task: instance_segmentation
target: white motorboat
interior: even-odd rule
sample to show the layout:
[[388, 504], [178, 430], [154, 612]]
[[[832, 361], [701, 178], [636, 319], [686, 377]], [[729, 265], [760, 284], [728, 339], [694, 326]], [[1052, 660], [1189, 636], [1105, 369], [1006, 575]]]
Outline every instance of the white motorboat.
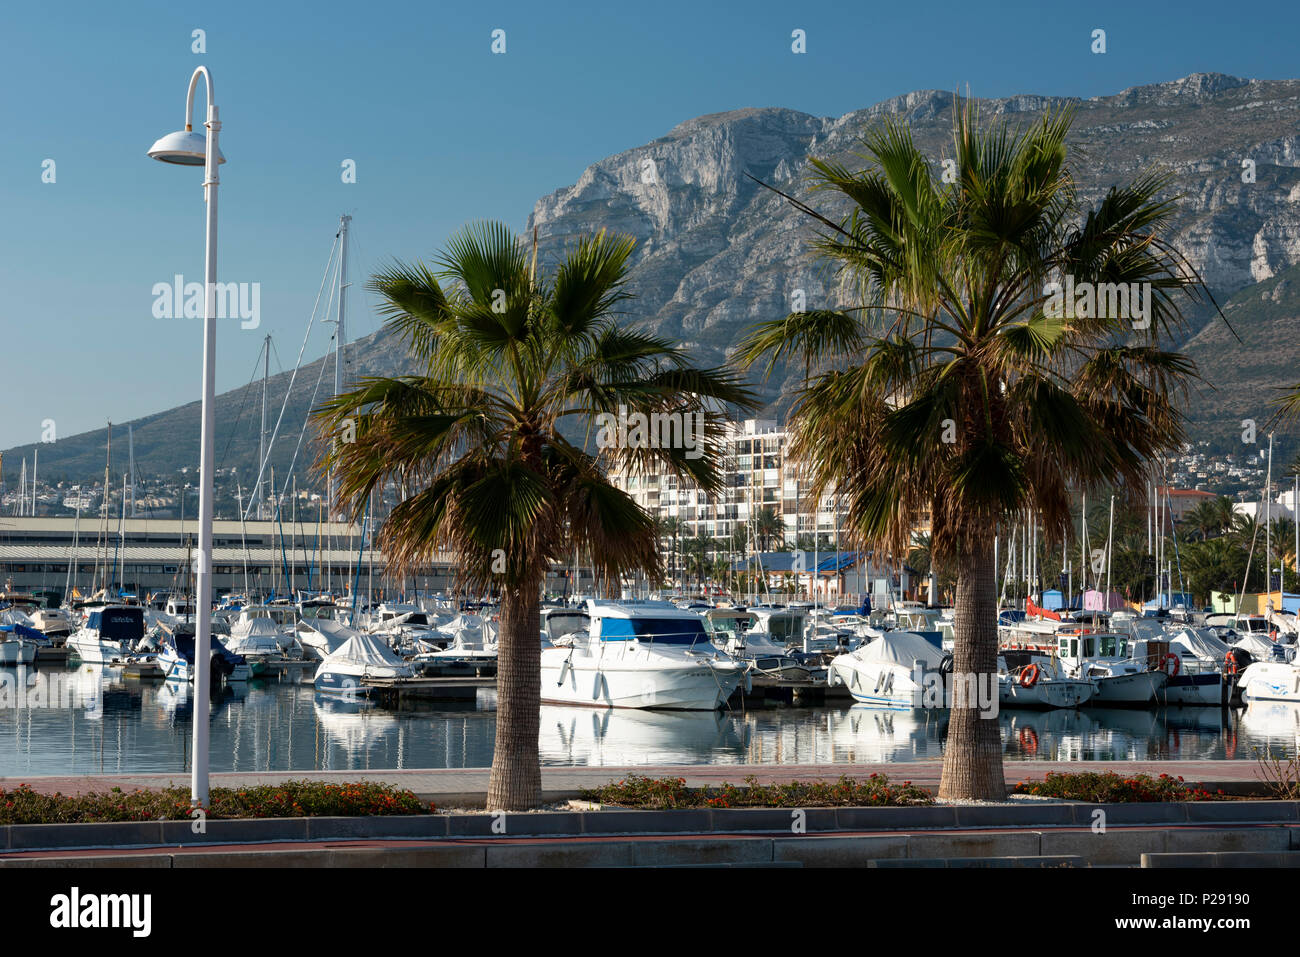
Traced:
[[431, 619], [430, 615], [417, 605], [408, 603], [381, 603], [368, 617], [369, 621], [365, 630], [369, 633], [383, 636], [391, 646], [429, 651], [444, 648], [453, 641], [451, 637], [435, 629], [447, 619], [441, 618]]
[[289, 650], [296, 650], [291, 632], [287, 637], [288, 648], [286, 648], [286, 636], [283, 628], [270, 618], [258, 617], [242, 623], [237, 622], [240, 626], [237, 632], [232, 628], [231, 634], [222, 642], [230, 653], [242, 657], [248, 663], [250, 674], [256, 675], [264, 672], [270, 663], [283, 661], [290, 657]]
[[790, 681], [806, 681], [818, 676], [824, 676], [824, 668], [804, 665], [788, 654], [786, 645], [773, 640], [770, 632], [757, 626], [758, 616], [748, 610], [732, 608], [713, 608], [701, 612], [706, 633], [714, 645], [732, 657], [749, 662], [753, 674]]
[[137, 605], [107, 605], [90, 612], [83, 627], [67, 640], [67, 645], [84, 663], [93, 664], [111, 663], [134, 651], [136, 645], [145, 634], [144, 609]]
[[1023, 708], [1077, 708], [1088, 702], [1097, 690], [1091, 681], [1068, 678], [1054, 657], [1040, 655], [1011, 656], [1030, 659], [1008, 663], [1008, 659], [999, 655], [999, 702], [1002, 707]]
[[1242, 700], [1248, 703], [1256, 701], [1300, 702], [1300, 665], [1294, 662], [1254, 661], [1240, 675], [1238, 681]]
[[24, 626], [6, 625], [0, 627], [0, 666], [28, 665], [34, 662], [38, 645], [36, 641], [29, 637], [16, 633], [16, 629]]
[[74, 633], [76, 629], [67, 611], [61, 608], [38, 608], [31, 611], [30, 616], [34, 627], [48, 638], [52, 639], [55, 646], [62, 645], [68, 636]]
[[[194, 682], [196, 672], [195, 658], [196, 642], [195, 626], [191, 623], [179, 623], [173, 626], [162, 624], [157, 632], [162, 642], [154, 660], [162, 670], [166, 681]], [[245, 659], [228, 651], [216, 635], [209, 635], [209, 684], [246, 682], [250, 676], [250, 669]]]
[[711, 645], [699, 615], [664, 602], [620, 602], [589, 600], [587, 608], [591, 629], [568, 634], [564, 645], [541, 650], [541, 701], [551, 703], [614, 707], [711, 710], [721, 707], [748, 675], [746, 665]]
[[[839, 655], [830, 662], [827, 674], [828, 686], [844, 685], [857, 702], [901, 710], [923, 707], [927, 676], [941, 676], [945, 655], [940, 648], [919, 634], [889, 630], [854, 651]], [[938, 687], [946, 689], [946, 683], [940, 683]]]
[[338, 648], [323, 659], [317, 670], [314, 681], [316, 691], [327, 694], [338, 694], [347, 697], [366, 697], [370, 692], [362, 680], [366, 678], [413, 678], [412, 666], [399, 657], [378, 637], [354, 631]]
[[1153, 669], [1147, 656], [1133, 657], [1129, 650], [1129, 637], [1123, 634], [1078, 632], [1059, 632], [1056, 639], [1059, 659], [1066, 675], [1070, 678], [1091, 680], [1097, 688], [1091, 702], [1095, 704], [1144, 706], [1156, 700], [1167, 684], [1169, 675], [1165, 670]]
[[1203, 628], [1185, 627], [1168, 636], [1170, 651], [1180, 659], [1177, 668], [1171, 675], [1164, 691], [1166, 703], [1197, 706], [1227, 706], [1231, 687], [1231, 676], [1225, 675], [1225, 662], [1232, 649], [1211, 631]]

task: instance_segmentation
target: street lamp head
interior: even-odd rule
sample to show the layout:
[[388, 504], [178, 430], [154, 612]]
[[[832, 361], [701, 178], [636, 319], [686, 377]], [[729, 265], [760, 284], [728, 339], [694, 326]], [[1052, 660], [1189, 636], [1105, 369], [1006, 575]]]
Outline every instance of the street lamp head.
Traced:
[[[148, 152], [149, 156], [162, 162], [180, 165], [195, 166], [205, 166], [207, 138], [202, 134], [188, 129], [168, 134], [156, 141]], [[219, 164], [227, 162], [218, 147], [217, 152], [217, 160]]]

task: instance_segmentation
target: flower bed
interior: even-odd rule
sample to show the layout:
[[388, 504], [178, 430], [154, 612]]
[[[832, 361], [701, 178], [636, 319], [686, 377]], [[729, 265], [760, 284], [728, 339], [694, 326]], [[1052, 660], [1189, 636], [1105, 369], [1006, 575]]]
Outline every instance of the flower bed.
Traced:
[[[209, 819], [270, 818], [317, 816], [362, 816], [428, 814], [436, 809], [423, 803], [412, 792], [377, 783], [327, 784], [292, 780], [279, 785], [238, 788], [212, 788], [206, 815]], [[191, 816], [190, 791], [180, 788], [124, 791], [120, 788], [74, 796], [38, 793], [25, 784], [11, 790], [0, 789], [0, 824], [83, 823], [126, 821], [186, 820]]]
[[1154, 778], [1145, 773], [1126, 777], [1112, 772], [1048, 772], [1044, 780], [1039, 782], [1018, 782], [1012, 793], [1054, 798], [1102, 803], [1151, 802], [1224, 800], [1229, 798], [1221, 790], [1214, 793], [1186, 785], [1182, 778], [1161, 774]]
[[772, 808], [796, 808], [850, 806], [904, 806], [933, 804], [933, 799], [927, 791], [906, 781], [899, 784], [892, 783], [883, 775], [873, 774], [867, 779], [859, 781], [844, 777], [835, 782], [793, 782], [782, 784], [761, 785], [753, 775], [746, 778], [744, 788], [726, 782], [716, 787], [687, 788], [684, 778], [651, 778], [630, 774], [625, 780], [581, 792], [584, 800], [612, 806], [642, 809], [767, 807]]

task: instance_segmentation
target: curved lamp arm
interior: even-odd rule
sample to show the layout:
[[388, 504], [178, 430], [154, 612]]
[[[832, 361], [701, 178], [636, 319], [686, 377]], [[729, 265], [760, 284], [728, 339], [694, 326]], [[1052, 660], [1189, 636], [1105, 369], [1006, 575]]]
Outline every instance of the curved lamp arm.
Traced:
[[192, 113], [195, 93], [198, 80], [201, 74], [205, 81], [207, 100], [209, 107], [215, 102], [215, 94], [213, 81], [210, 74], [205, 66], [198, 66], [194, 72], [189, 83], [185, 113], [185, 132], [192, 132]]

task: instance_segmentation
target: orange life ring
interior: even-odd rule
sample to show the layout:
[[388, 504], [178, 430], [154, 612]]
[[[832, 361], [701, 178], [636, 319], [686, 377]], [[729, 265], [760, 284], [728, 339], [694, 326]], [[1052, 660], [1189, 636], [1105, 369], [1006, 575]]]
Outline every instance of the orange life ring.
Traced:
[[[1166, 671], [1170, 677], [1176, 677], [1180, 674], [1181, 665], [1180, 658], [1171, 652], [1166, 654], [1161, 661], [1161, 670]], [[1171, 661], [1173, 666], [1171, 671], [1168, 666]]]
[[1035, 730], [1031, 727], [1020, 728], [1018, 736], [1022, 751], [1028, 752], [1036, 754], [1039, 748], [1039, 741]]
[[1225, 673], [1229, 675], [1236, 675], [1238, 670], [1238, 665], [1236, 656], [1234, 651], [1230, 650], [1225, 657]]
[[1022, 688], [1028, 689], [1034, 687], [1039, 679], [1041, 670], [1037, 664], [1031, 663], [1020, 673], [1019, 683]]

